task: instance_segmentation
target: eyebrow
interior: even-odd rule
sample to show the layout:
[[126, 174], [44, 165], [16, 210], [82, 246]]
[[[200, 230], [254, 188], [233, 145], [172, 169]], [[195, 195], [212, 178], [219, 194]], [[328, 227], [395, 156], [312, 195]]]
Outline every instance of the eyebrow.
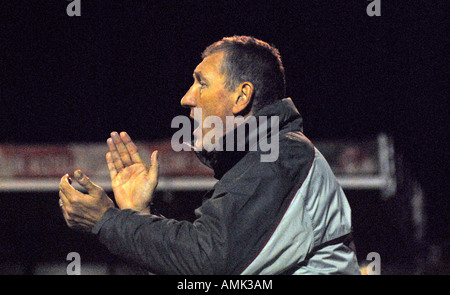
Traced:
[[203, 75], [201, 71], [194, 71], [193, 75], [195, 79], [196, 78], [198, 80], [203, 80], [207, 81], [207, 80]]

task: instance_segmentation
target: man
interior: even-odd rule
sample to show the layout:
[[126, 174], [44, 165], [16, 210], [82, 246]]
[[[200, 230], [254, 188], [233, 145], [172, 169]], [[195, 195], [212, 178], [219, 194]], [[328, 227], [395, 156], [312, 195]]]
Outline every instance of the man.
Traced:
[[[106, 158], [111, 175], [114, 196], [119, 208], [115, 208], [102, 189], [94, 184], [80, 170], [74, 173], [75, 178], [89, 193], [83, 194], [72, 187], [68, 175], [63, 176], [60, 185], [60, 201], [65, 219], [70, 227], [94, 233], [111, 252], [146, 268], [149, 272], [157, 274], [360, 274], [355, 254], [349, 244], [351, 240], [351, 228], [350, 207], [342, 190], [322, 155], [302, 133], [302, 118], [289, 98], [285, 99], [285, 85], [284, 70], [278, 50], [266, 43], [251, 37], [235, 36], [215, 42], [204, 51], [203, 60], [194, 70], [194, 83], [181, 101], [182, 106], [191, 108], [191, 118], [196, 107], [203, 111], [200, 126], [193, 132], [197, 135], [194, 145], [200, 159], [213, 169], [218, 182], [196, 213], [197, 218], [194, 222], [178, 221], [153, 214], [150, 202], [158, 181], [158, 165], [157, 152], [152, 153], [150, 170], [143, 164], [136, 147], [126, 132], [113, 132], [107, 142], [109, 149]], [[227, 117], [258, 118], [258, 134], [265, 127], [266, 137], [277, 141], [278, 157], [272, 161], [261, 161], [262, 150], [250, 144], [249, 133], [244, 138], [243, 149], [217, 149], [205, 151], [205, 138], [212, 132], [218, 133], [203, 122], [210, 116], [216, 116], [225, 122]], [[232, 134], [236, 135], [238, 127], [211, 143], [224, 147]], [[261, 117], [277, 118], [280, 130], [272, 130], [272, 124], [260, 124]]]

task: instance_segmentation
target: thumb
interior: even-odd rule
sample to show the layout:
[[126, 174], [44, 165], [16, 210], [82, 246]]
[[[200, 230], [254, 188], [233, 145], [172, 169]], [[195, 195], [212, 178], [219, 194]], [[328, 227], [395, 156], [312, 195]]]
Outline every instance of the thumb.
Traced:
[[77, 169], [74, 173], [74, 177], [80, 185], [86, 189], [91, 196], [96, 196], [100, 195], [103, 191], [103, 189], [95, 184], [85, 175], [83, 171]]
[[154, 151], [151, 156], [151, 160], [149, 172], [149, 177], [151, 182], [155, 183], [155, 187], [157, 185], [159, 174], [159, 153], [158, 151]]

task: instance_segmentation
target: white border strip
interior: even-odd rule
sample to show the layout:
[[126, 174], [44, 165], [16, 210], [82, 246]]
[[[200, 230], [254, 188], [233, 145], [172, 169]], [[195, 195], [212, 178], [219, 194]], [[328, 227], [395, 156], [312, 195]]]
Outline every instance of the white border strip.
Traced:
[[[47, 191], [51, 192], [59, 190], [59, 184], [60, 178], [24, 178], [22, 179], [0, 179], [0, 192], [43, 192]], [[217, 180], [213, 178], [201, 177], [174, 177], [172, 178], [166, 177], [160, 179], [157, 190], [182, 191], [208, 190], [213, 188]], [[337, 180], [344, 189], [384, 189], [388, 183], [388, 182], [384, 176], [357, 176], [353, 177], [337, 177]], [[93, 181], [104, 189], [110, 191], [111, 189], [111, 184], [109, 179], [98, 179], [92, 178]], [[78, 189], [80, 188], [74, 181], [74, 186]]]

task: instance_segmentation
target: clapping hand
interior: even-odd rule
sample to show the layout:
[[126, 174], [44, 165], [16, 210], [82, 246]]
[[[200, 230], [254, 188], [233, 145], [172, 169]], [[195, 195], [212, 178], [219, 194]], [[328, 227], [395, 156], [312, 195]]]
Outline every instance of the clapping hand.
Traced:
[[120, 209], [131, 209], [145, 213], [150, 213], [150, 203], [155, 189], [158, 183], [158, 152], [154, 151], [151, 156], [150, 169], [143, 163], [136, 146], [126, 132], [117, 133], [113, 131], [107, 141], [109, 151], [106, 155], [106, 159], [111, 178], [112, 186], [116, 202]]
[[60, 189], [59, 194], [59, 202], [65, 221], [70, 228], [86, 232], [90, 232], [99, 219], [102, 217], [105, 212], [114, 207], [114, 203], [107, 195], [102, 188], [91, 181], [81, 170], [74, 171], [74, 178], [81, 186], [87, 190], [87, 194], [81, 192], [75, 189], [71, 184], [71, 180], [68, 174], [64, 175], [61, 179], [59, 186]]

